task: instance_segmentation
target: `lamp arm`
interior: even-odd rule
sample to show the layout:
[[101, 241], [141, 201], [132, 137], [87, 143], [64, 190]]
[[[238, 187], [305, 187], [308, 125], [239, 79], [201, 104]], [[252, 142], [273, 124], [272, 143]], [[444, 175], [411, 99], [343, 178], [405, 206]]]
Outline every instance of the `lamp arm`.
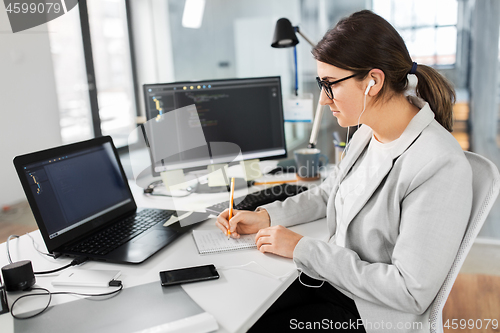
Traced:
[[[323, 106], [319, 103], [319, 99], [318, 101], [315, 116], [313, 122], [313, 126], [310, 137], [308, 147], [311, 148], [315, 148], [317, 143], [317, 140], [320, 128], [321, 121], [323, 113]], [[316, 46], [308, 37], [301, 32], [298, 26], [296, 27], [295, 28], [296, 32], [300, 34], [311, 46], [313, 48]]]
[[311, 148], [315, 148], [317, 143], [317, 140], [320, 128], [321, 121], [323, 113], [323, 105], [320, 104], [319, 100], [318, 100], [315, 117], [314, 118], [313, 123], [313, 127], [312, 129], [308, 147]]
[[296, 27], [294, 28], [296, 28], [296, 32], [300, 34], [311, 46], [312, 47], [314, 48], [316, 45], [306, 36], [301, 32], [298, 26]]

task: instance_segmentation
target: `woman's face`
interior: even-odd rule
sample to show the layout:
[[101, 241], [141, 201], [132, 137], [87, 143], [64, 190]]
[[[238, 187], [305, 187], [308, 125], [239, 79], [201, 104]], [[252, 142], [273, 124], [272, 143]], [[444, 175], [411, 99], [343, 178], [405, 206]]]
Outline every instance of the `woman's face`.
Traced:
[[[324, 89], [321, 91], [320, 100], [320, 105], [328, 105], [333, 114], [338, 120], [339, 125], [343, 127], [352, 126], [356, 126], [358, 123], [358, 118], [363, 110], [364, 94], [364, 90], [361, 82], [357, 81], [355, 77], [342, 81], [331, 86], [334, 99], [332, 100], [325, 94]], [[353, 72], [336, 67], [332, 65], [317, 61], [317, 70], [319, 78], [324, 81], [332, 82], [349, 76], [353, 74]]]

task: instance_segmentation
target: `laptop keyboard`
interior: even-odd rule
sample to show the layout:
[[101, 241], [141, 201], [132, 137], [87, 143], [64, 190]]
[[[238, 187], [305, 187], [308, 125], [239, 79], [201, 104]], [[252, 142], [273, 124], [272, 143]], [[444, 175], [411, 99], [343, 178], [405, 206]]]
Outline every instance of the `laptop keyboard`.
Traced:
[[[256, 192], [249, 194], [233, 208], [240, 210], [254, 210], [258, 207], [278, 200], [282, 201], [289, 197], [296, 195], [309, 189], [305, 186], [290, 184], [280, 184], [280, 185], [272, 187]], [[206, 208], [206, 211], [215, 214], [219, 214], [229, 207], [229, 201], [225, 201]]]
[[90, 238], [85, 240], [70, 248], [69, 251], [92, 255], [105, 255], [125, 243], [138, 236], [158, 223], [164, 222], [170, 218], [174, 211], [169, 211], [149, 209], [145, 209], [121, 221], [116, 223]]

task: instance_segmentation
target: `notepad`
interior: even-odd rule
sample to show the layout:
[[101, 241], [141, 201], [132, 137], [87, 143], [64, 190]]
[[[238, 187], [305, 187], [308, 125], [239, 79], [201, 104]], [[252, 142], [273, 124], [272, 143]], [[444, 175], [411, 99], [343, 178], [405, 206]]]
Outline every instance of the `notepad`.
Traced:
[[255, 239], [255, 234], [241, 235], [239, 239], [232, 238], [228, 239], [226, 235], [219, 230], [193, 230], [193, 235], [199, 254], [207, 254], [218, 253], [236, 250], [252, 248], [256, 248]]

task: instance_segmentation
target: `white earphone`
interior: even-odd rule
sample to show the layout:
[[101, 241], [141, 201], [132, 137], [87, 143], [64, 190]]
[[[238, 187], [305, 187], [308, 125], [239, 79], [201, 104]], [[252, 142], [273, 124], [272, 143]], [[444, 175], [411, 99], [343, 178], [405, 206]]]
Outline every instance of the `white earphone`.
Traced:
[[375, 81], [374, 80], [370, 80], [366, 90], [365, 91], [364, 95], [366, 96], [368, 93], [371, 87], [375, 85]]
[[[366, 89], [364, 93], [364, 102], [363, 109], [358, 119], [358, 128], [360, 123], [361, 115], [365, 112], [366, 108], [366, 97], [371, 87], [375, 85], [375, 81], [373, 80], [374, 79], [370, 80]], [[346, 145], [341, 155], [341, 159], [342, 159], [349, 145], [349, 128], [351, 127], [348, 127], [346, 143]]]

